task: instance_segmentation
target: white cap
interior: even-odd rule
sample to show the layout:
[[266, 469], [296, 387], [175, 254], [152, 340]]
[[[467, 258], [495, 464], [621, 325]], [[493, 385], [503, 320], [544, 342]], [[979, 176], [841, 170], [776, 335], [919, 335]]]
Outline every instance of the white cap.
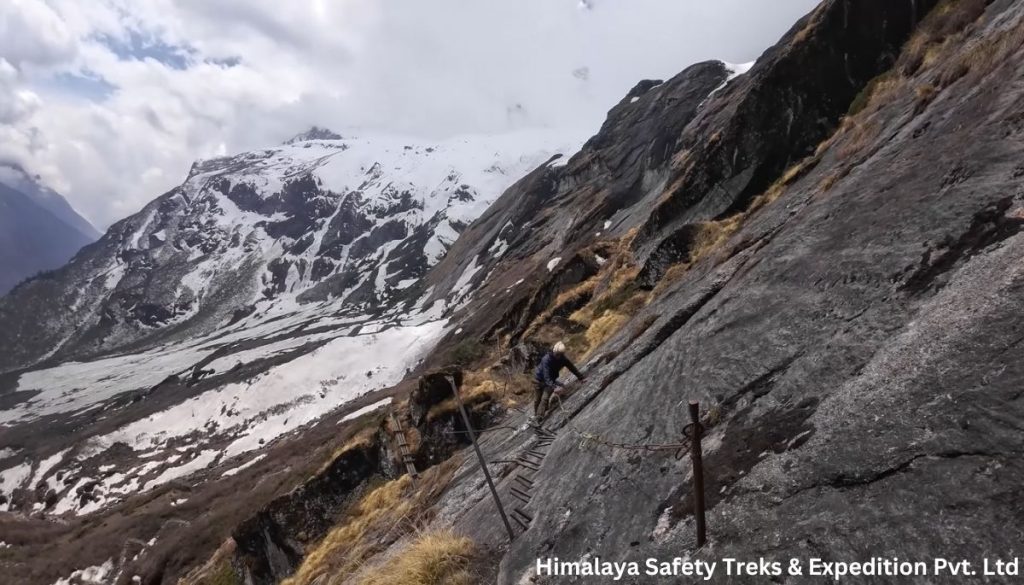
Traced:
[[554, 353], [562, 354], [566, 352], [566, 347], [563, 342], [559, 341], [554, 345], [552, 349]]

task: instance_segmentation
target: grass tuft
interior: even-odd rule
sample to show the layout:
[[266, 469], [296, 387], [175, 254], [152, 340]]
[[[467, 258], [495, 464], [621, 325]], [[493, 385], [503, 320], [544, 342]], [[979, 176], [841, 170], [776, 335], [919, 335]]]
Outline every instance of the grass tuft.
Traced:
[[475, 581], [469, 569], [475, 550], [475, 544], [467, 538], [455, 535], [452, 531], [435, 531], [421, 534], [406, 548], [380, 568], [370, 571], [358, 581], [358, 585], [472, 585]]

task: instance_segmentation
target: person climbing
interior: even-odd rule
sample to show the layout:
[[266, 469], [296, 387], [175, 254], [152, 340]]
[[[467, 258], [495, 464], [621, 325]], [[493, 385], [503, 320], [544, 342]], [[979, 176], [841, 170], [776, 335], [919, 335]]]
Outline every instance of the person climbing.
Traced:
[[584, 376], [568, 358], [565, 354], [566, 350], [565, 343], [557, 342], [542, 358], [536, 370], [535, 377], [535, 387], [534, 420], [541, 420], [547, 412], [552, 392], [557, 388], [563, 388], [564, 384], [558, 381], [559, 374], [563, 368], [568, 368], [579, 381], [584, 380]]

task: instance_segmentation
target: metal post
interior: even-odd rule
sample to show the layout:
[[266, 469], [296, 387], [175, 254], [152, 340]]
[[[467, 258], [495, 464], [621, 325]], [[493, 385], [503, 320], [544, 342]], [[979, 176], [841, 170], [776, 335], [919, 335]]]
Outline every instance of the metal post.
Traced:
[[476, 436], [474, 432], [468, 415], [453, 377], [449, 376], [447, 378], [454, 394], [463, 420], [487, 483], [492, 495], [499, 513], [509, 535], [510, 541], [514, 541], [515, 534], [503, 507], [496, 489], [494, 485], [483, 455], [477, 443]]
[[706, 541], [705, 505], [701, 437], [703, 428], [700, 423], [699, 402], [695, 401], [689, 401], [689, 409], [692, 430], [691, 455], [693, 470], [693, 482], [694, 512], [696, 521], [697, 541], [698, 548], [703, 547]]

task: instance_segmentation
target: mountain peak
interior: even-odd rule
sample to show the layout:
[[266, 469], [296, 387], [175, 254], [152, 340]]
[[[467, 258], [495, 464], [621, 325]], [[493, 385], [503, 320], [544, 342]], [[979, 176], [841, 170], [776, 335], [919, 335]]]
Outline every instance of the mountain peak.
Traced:
[[316, 126], [312, 126], [310, 129], [293, 137], [284, 143], [290, 145], [307, 141], [318, 140], [339, 140], [344, 137], [328, 129]]

